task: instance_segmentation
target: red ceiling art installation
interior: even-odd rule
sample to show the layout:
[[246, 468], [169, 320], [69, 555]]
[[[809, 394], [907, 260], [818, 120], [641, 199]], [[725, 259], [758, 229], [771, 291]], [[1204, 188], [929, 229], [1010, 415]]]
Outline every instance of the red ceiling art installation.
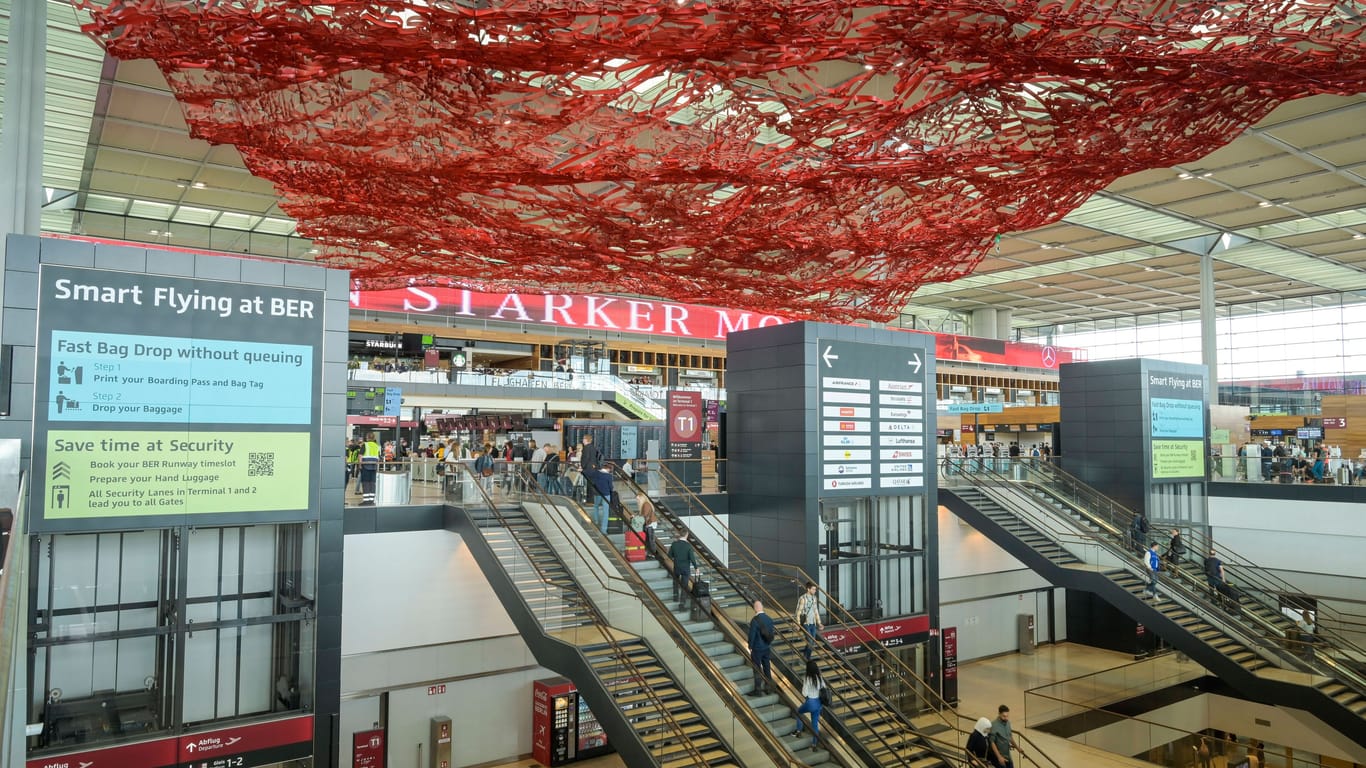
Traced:
[[274, 183], [300, 232], [324, 247], [323, 261], [351, 269], [369, 288], [421, 282], [493, 290], [534, 284], [548, 291], [622, 292], [828, 320], [882, 319], [898, 313], [917, 286], [968, 274], [1002, 233], [1031, 229], [1057, 219], [1121, 175], [1199, 158], [1231, 140], [1285, 99], [1364, 91], [1362, 16], [1348, 3], [1314, 0], [1259, 2], [1160, 0], [917, 0], [881, 3], [781, 0], [100, 0], [81, 4], [93, 17], [87, 29], [121, 59], [155, 59], [175, 91], [194, 136], [239, 148], [251, 172]]

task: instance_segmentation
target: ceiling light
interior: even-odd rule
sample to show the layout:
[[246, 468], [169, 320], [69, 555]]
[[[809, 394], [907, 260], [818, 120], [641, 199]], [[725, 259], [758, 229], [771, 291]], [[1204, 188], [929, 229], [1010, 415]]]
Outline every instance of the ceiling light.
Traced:
[[1184, 180], [1192, 178], [1193, 174], [1187, 171], [1182, 171], [1178, 173], [1178, 178]]
[[1274, 204], [1268, 200], [1263, 200], [1258, 203], [1258, 206], [1263, 208], [1270, 207]]
[[203, 182], [197, 181], [192, 184], [193, 189], [201, 189], [199, 190], [205, 189], [207, 185]]
[[865, 63], [862, 67], [866, 70], [871, 70], [875, 67], [871, 64]]
[[1045, 249], [1045, 250], [1061, 248], [1063, 243], [1057, 242], [1050, 242], [1040, 245], [1041, 249]]
[[1155, 269], [1151, 267], [1144, 267], [1144, 271], [1147, 272], [1151, 272], [1155, 271]]
[[1361, 240], [1366, 239], [1366, 234], [1357, 233], [1353, 235], [1353, 240]]

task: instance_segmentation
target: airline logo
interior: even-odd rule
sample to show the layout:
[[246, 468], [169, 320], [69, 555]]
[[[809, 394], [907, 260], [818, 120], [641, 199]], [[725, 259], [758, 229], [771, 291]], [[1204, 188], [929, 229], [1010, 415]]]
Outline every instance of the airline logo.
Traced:
[[823, 430], [827, 432], [866, 432], [870, 430], [870, 422], [866, 421], [833, 421], [829, 420], [823, 422]]
[[871, 380], [864, 378], [854, 378], [822, 377], [822, 387], [829, 389], [871, 390]]
[[836, 446], [871, 446], [871, 436], [867, 435], [828, 434], [823, 436], [823, 445], [827, 447]]
[[924, 483], [924, 476], [895, 476], [881, 478], [880, 488], [898, 488], [923, 487]]
[[823, 459], [826, 461], [866, 461], [871, 460], [871, 450], [829, 449], [823, 450]]
[[871, 404], [871, 395], [867, 393], [855, 392], [845, 392], [835, 391], [835, 392], [822, 392], [822, 401], [827, 403]]
[[923, 419], [923, 413], [919, 410], [899, 408], [879, 408], [879, 415], [881, 419]]
[[896, 474], [921, 473], [923, 465], [920, 463], [883, 463], [879, 465], [881, 473], [886, 474]]
[[886, 447], [919, 447], [923, 445], [923, 437], [919, 435], [885, 435], [880, 437], [880, 445]]
[[872, 481], [870, 477], [857, 478], [845, 477], [829, 478], [823, 482], [825, 488], [831, 490], [856, 489], [867, 489], [872, 488]]
[[923, 458], [923, 449], [884, 449], [879, 451], [879, 458], [883, 460], [919, 460]]
[[871, 415], [871, 408], [865, 407], [841, 406], [824, 406], [822, 412], [823, 417], [850, 418], [869, 418]]
[[880, 396], [880, 403], [887, 405], [919, 406], [923, 406], [923, 398], [919, 395], [900, 395], [884, 394]]
[[824, 464], [823, 468], [825, 476], [855, 475], [866, 475], [871, 474], [871, 464]]
[[902, 392], [919, 393], [923, 392], [923, 384], [919, 382], [888, 380], [881, 380], [879, 390], [886, 392]]
[[881, 431], [888, 433], [899, 433], [918, 432], [924, 429], [923, 423], [919, 422], [897, 421], [891, 421], [889, 422], [881, 422], [880, 427]]

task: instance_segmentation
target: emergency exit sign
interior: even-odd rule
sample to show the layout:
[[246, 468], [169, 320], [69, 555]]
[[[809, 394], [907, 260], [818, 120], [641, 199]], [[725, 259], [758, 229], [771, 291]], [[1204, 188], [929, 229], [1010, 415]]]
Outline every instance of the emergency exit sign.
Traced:
[[446, 684], [440, 684], [438, 685], [429, 686], [427, 695], [432, 696], [446, 693]]

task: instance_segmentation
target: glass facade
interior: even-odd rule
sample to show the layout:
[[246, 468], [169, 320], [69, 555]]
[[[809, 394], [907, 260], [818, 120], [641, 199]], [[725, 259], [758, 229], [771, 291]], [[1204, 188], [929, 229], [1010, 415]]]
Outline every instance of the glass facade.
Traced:
[[138, 531], [34, 536], [32, 542], [28, 723], [44, 723], [42, 734], [30, 739], [29, 751], [94, 746], [261, 715], [312, 710], [316, 533], [313, 523], [209, 528], [184, 527]]
[[[1255, 412], [1316, 413], [1318, 394], [1360, 394], [1366, 377], [1366, 350], [1352, 340], [1366, 337], [1366, 293], [1338, 293], [1318, 296], [1219, 306], [1216, 325], [1220, 403], [1249, 406]], [[1019, 341], [1086, 348], [1090, 361], [1145, 357], [1201, 364], [1200, 312], [1186, 310], [1021, 329]]]

